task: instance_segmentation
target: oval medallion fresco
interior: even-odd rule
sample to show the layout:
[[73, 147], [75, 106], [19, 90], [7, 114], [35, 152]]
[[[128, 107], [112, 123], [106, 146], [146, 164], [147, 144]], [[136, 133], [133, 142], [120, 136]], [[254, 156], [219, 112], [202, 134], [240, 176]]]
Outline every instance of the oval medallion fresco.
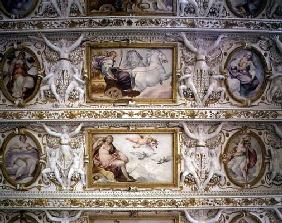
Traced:
[[38, 1], [39, 0], [0, 0], [0, 7], [4, 14], [12, 18], [22, 18], [27, 16], [32, 12], [33, 12], [37, 5]]
[[225, 64], [225, 69], [227, 76], [225, 82], [228, 93], [233, 99], [240, 103], [244, 103], [247, 101], [254, 101], [260, 98], [263, 93], [266, 86], [266, 81], [267, 65], [264, 58], [260, 52], [254, 48], [247, 48], [239, 47], [230, 53]]
[[253, 0], [249, 1], [239, 0], [226, 0], [227, 7], [228, 7], [231, 12], [235, 15], [239, 17], [256, 17], [260, 14], [262, 13], [262, 12], [265, 8], [267, 4], [267, 1], [265, 0]]
[[21, 133], [10, 133], [5, 139], [2, 146], [1, 151], [2, 159], [1, 166], [3, 174], [6, 180], [15, 187], [18, 186], [26, 187], [32, 184], [38, 177], [41, 171], [41, 165], [39, 161], [41, 156], [41, 147], [39, 142], [34, 135], [22, 129]]
[[40, 65], [35, 53], [28, 48], [23, 47], [19, 48], [11, 48], [6, 51], [2, 59], [1, 64], [1, 76], [2, 82], [1, 86], [3, 93], [7, 99], [19, 105], [24, 105], [35, 97], [39, 89], [41, 81], [41, 77], [39, 77]]
[[240, 187], [251, 186], [255, 185], [259, 181], [263, 175], [265, 170], [265, 148], [263, 143], [259, 136], [255, 132], [250, 132], [246, 133], [242, 131], [238, 131], [231, 136], [228, 141], [225, 148], [224, 153], [224, 166], [227, 176], [232, 183]]

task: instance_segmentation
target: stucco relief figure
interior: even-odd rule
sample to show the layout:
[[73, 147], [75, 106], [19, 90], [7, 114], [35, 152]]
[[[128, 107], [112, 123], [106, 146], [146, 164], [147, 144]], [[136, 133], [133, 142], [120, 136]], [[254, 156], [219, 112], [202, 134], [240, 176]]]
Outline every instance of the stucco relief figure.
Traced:
[[61, 42], [61, 46], [56, 45], [51, 42], [43, 35], [42, 36], [43, 40], [45, 41], [46, 45], [58, 53], [60, 58], [56, 65], [58, 70], [56, 71], [58, 72], [62, 71], [63, 72], [68, 72], [68, 73], [73, 75], [72, 66], [71, 62], [69, 57], [71, 52], [75, 50], [82, 42], [84, 38], [84, 34], [81, 34], [81, 35], [75, 42], [68, 46], [68, 44], [67, 40], [62, 39]]
[[180, 0], [179, 2], [180, 12], [180, 16], [184, 16], [185, 14], [185, 7], [189, 4], [193, 5], [193, 6], [195, 10], [195, 13], [198, 17], [199, 13], [199, 8], [198, 3], [194, 0]]
[[197, 174], [197, 164], [196, 164], [194, 159], [195, 157], [195, 152], [193, 148], [191, 148], [187, 151], [189, 152], [185, 155], [183, 151], [182, 154], [184, 161], [184, 169], [182, 173], [181, 174], [180, 182], [183, 184], [184, 184], [185, 178], [190, 174], [192, 175], [195, 181], [198, 188], [200, 189], [201, 187], [201, 183], [199, 178]]
[[81, 79], [81, 75], [83, 64], [83, 62], [81, 62], [78, 66], [78, 68], [74, 66], [73, 65], [74, 72], [72, 77], [71, 78], [70, 83], [66, 90], [65, 95], [65, 102], [67, 102], [69, 98], [70, 94], [73, 90], [77, 91], [79, 94], [79, 102], [83, 102], [85, 92], [83, 87], [85, 83], [86, 82]]
[[224, 172], [223, 171], [222, 166], [219, 159], [220, 153], [218, 152], [218, 148], [214, 148], [216, 149], [210, 149], [209, 152], [209, 172], [207, 177], [203, 183], [202, 186], [202, 188], [205, 188], [208, 184], [214, 175], [218, 175], [220, 178], [220, 182], [223, 183], [225, 178]]
[[205, 216], [203, 216], [204, 214], [203, 212], [201, 217], [200, 215], [198, 219], [193, 218], [187, 210], [184, 210], [185, 216], [187, 220], [191, 223], [213, 223], [218, 222], [221, 217], [222, 213], [222, 210], [219, 210], [215, 216], [211, 218], [209, 218]]
[[72, 5], [76, 5], [76, 6], [78, 9], [80, 13], [80, 15], [83, 15], [84, 13], [82, 0], [68, 0], [68, 4], [66, 12], [66, 16], [68, 16], [69, 18], [71, 11], [71, 9]]
[[276, 133], [280, 138], [281, 140], [282, 138], [282, 130], [279, 128], [277, 124], [273, 124], [274, 129]]
[[179, 79], [179, 92], [180, 98], [185, 98], [184, 92], [190, 89], [192, 92], [195, 98], [196, 101], [200, 106], [201, 102], [201, 101], [196, 88], [193, 82], [193, 75], [191, 71], [187, 65], [186, 67], [182, 58], [181, 65], [181, 71], [180, 69], [181, 76]]
[[55, 178], [61, 186], [65, 186], [64, 185], [60, 171], [60, 166], [58, 165], [59, 157], [59, 152], [58, 150], [47, 147], [46, 146], [47, 156], [47, 160], [48, 164], [46, 168], [42, 171], [43, 180], [46, 182], [48, 181], [50, 174], [54, 174]]
[[62, 127], [62, 132], [59, 132], [51, 130], [52, 129], [44, 124], [43, 125], [43, 126], [46, 132], [51, 135], [59, 138], [60, 140], [60, 152], [62, 153], [64, 162], [70, 162], [71, 158], [70, 149], [71, 151], [70, 142], [71, 138], [79, 133], [83, 125], [82, 122], [75, 130], [70, 132], [68, 126], [64, 125]]
[[204, 41], [203, 39], [199, 39], [195, 42], [198, 42], [198, 48], [191, 43], [187, 38], [185, 33], [181, 31], [180, 35], [182, 38], [184, 42], [184, 45], [192, 52], [196, 55], [196, 62], [194, 68], [194, 75], [208, 75], [210, 71], [210, 68], [208, 64], [207, 63], [207, 54], [212, 51], [216, 49], [220, 44], [222, 40], [222, 39], [226, 37], [225, 35], [219, 35], [216, 41], [209, 47], [205, 46]]
[[222, 83], [225, 78], [223, 75], [221, 75], [213, 73], [210, 78], [210, 83], [207, 92], [204, 97], [202, 102], [203, 102], [204, 105], [208, 100], [210, 96], [211, 96], [213, 92], [216, 93], [220, 93], [220, 97], [219, 101], [222, 102], [224, 101], [225, 93], [226, 91], [224, 86], [223, 88], [223, 83]]
[[72, 214], [68, 211], [62, 211], [62, 216], [53, 216], [50, 212], [45, 210], [46, 215], [49, 220], [53, 222], [68, 223], [69, 223], [73, 222], [77, 220], [81, 217], [82, 211], [77, 211], [79, 212], [74, 215], [70, 215]]
[[183, 122], [182, 121], [182, 125], [186, 134], [188, 137], [193, 139], [196, 140], [197, 144], [196, 147], [206, 147], [206, 141], [215, 137], [219, 134], [223, 126], [223, 123], [222, 123], [218, 126], [214, 132], [208, 133], [209, 128], [208, 130], [203, 124], [198, 124], [196, 129], [194, 132], [190, 131], [187, 125]]
[[49, 6], [54, 8], [57, 14], [61, 17], [62, 15], [62, 13], [57, 2], [57, 0], [42, 0], [42, 6], [39, 13], [37, 14], [42, 15], [47, 7], [49, 7]]
[[81, 161], [81, 156], [83, 156], [84, 152], [84, 148], [82, 145], [81, 148], [77, 149], [75, 149], [71, 150], [72, 158], [71, 164], [70, 167], [68, 174], [68, 178], [67, 187], [70, 188], [71, 186], [71, 181], [74, 174], [79, 174], [80, 178], [81, 181], [84, 186], [86, 183], [85, 173], [83, 169], [83, 165]]
[[44, 91], [50, 90], [55, 97], [58, 102], [61, 103], [62, 103], [62, 99], [58, 93], [57, 94], [57, 89], [56, 85], [57, 75], [55, 71], [56, 69], [54, 65], [49, 67], [48, 69], [48, 65], [49, 66], [47, 62], [44, 59], [43, 63], [46, 75], [42, 80], [43, 84], [40, 88], [40, 95], [41, 99], [43, 99], [45, 98], [44, 93]]

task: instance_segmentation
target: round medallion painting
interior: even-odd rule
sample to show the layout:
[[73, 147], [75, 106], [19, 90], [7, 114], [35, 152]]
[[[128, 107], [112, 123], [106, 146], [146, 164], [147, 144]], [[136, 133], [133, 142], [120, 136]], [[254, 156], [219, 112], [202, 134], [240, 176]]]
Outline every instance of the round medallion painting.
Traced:
[[225, 64], [225, 68], [227, 75], [225, 82], [228, 93], [233, 99], [241, 103], [245, 103], [247, 101], [254, 101], [260, 98], [266, 86], [266, 79], [267, 65], [263, 57], [260, 52], [253, 48], [245, 48], [239, 47], [230, 53]]
[[257, 17], [265, 8], [267, 4], [267, 1], [265, 0], [247, 0], [249, 1], [243, 0], [226, 0], [226, 3], [230, 11], [235, 15], [239, 17]]
[[38, 1], [39, 0], [0, 0], [0, 7], [4, 14], [5, 14], [9, 17], [14, 18], [21, 18], [25, 17], [31, 13], [36, 8]]
[[230, 181], [234, 184], [238, 186], [243, 187], [248, 185], [252, 186], [256, 184], [260, 179], [264, 173], [265, 169], [265, 149], [264, 145], [262, 141], [256, 133], [252, 132], [246, 133], [239, 131], [232, 135], [228, 141], [224, 153], [225, 158], [224, 165], [225, 171]]
[[7, 99], [17, 104], [22, 105], [29, 101], [33, 99], [37, 93], [39, 89], [41, 81], [41, 77], [38, 76], [40, 69], [40, 65], [38, 60], [34, 52], [27, 48], [22, 47], [20, 48], [11, 48], [6, 51], [2, 59], [1, 64], [1, 69], [2, 89], [3, 93]]
[[41, 154], [40, 144], [36, 138], [29, 132], [25, 132], [21, 134], [12, 133], [7, 136], [3, 143], [1, 150], [2, 158], [2, 165], [1, 167], [5, 178], [8, 182], [14, 186], [20, 185], [25, 187], [30, 185], [36, 180], [39, 175], [41, 170], [41, 166], [39, 162]]

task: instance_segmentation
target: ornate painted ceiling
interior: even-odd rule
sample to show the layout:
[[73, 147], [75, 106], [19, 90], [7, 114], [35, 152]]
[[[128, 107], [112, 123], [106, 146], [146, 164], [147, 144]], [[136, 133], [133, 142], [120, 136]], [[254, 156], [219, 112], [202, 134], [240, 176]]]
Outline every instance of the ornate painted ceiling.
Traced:
[[0, 87], [0, 223], [43, 223], [47, 222], [112, 223], [262, 223], [282, 222], [282, 109], [282, 1], [272, 0], [104, 0], [0, 0]]

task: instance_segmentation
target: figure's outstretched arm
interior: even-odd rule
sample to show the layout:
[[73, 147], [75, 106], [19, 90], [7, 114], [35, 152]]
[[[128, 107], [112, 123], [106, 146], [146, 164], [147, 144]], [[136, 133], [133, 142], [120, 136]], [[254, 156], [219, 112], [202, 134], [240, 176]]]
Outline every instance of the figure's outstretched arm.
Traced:
[[46, 45], [52, 49], [57, 52], [60, 52], [60, 48], [55, 45], [48, 40], [43, 34], [42, 37], [44, 41], [45, 41]]
[[189, 78], [193, 75], [189, 74], [185, 74], [187, 75], [184, 75], [179, 78], [179, 82]]
[[282, 55], [282, 42], [280, 40], [278, 35], [276, 36], [275, 36], [274, 40], [276, 44], [278, 49], [279, 49], [279, 50]]
[[190, 131], [187, 126], [185, 122], [183, 122], [181, 123], [187, 136], [193, 139], [197, 139], [197, 137], [191, 132]]
[[272, 74], [269, 78], [269, 80], [272, 80], [278, 77], [282, 77], [282, 73], [274, 73], [276, 74]]
[[215, 217], [212, 218], [205, 221], [207, 223], [213, 223], [217, 222], [220, 218], [222, 213], [222, 210], [219, 210], [217, 214], [216, 213]]
[[188, 211], [186, 210], [184, 210], [186, 218], [189, 222], [194, 223], [200, 223], [200, 222], [192, 218]]
[[209, 51], [211, 51], [217, 48], [220, 44], [222, 39], [226, 37], [226, 35], [219, 35], [217, 39], [214, 43], [208, 50]]
[[71, 217], [68, 219], [70, 222], [75, 221], [79, 219], [82, 213], [81, 209], [75, 216]]
[[73, 132], [69, 133], [70, 138], [71, 137], [79, 133], [82, 127], [83, 127], [83, 123], [81, 123]]
[[278, 208], [274, 208], [275, 211], [280, 220], [282, 220], [282, 214], [279, 210]]
[[277, 135], [282, 139], [282, 130], [279, 128], [277, 124], [273, 124], [273, 126]]
[[61, 135], [61, 134], [51, 130], [49, 127], [44, 124], [42, 124], [46, 132], [51, 135], [56, 137], [60, 137]]
[[46, 216], [47, 216], [49, 220], [57, 222], [61, 222], [61, 219], [53, 216], [49, 213], [50, 212], [45, 210]]
[[221, 123], [216, 129], [213, 133], [207, 134], [206, 139], [207, 140], [213, 138], [219, 134], [223, 126], [223, 123]]
[[198, 53], [198, 49], [193, 46], [192, 44], [187, 38], [184, 32], [181, 32], [180, 35], [182, 38], [186, 47], [192, 52], [194, 53]]
[[72, 51], [80, 45], [85, 36], [86, 35], [82, 34], [81, 35], [69, 48], [68, 46], [68, 51], [71, 52]]

